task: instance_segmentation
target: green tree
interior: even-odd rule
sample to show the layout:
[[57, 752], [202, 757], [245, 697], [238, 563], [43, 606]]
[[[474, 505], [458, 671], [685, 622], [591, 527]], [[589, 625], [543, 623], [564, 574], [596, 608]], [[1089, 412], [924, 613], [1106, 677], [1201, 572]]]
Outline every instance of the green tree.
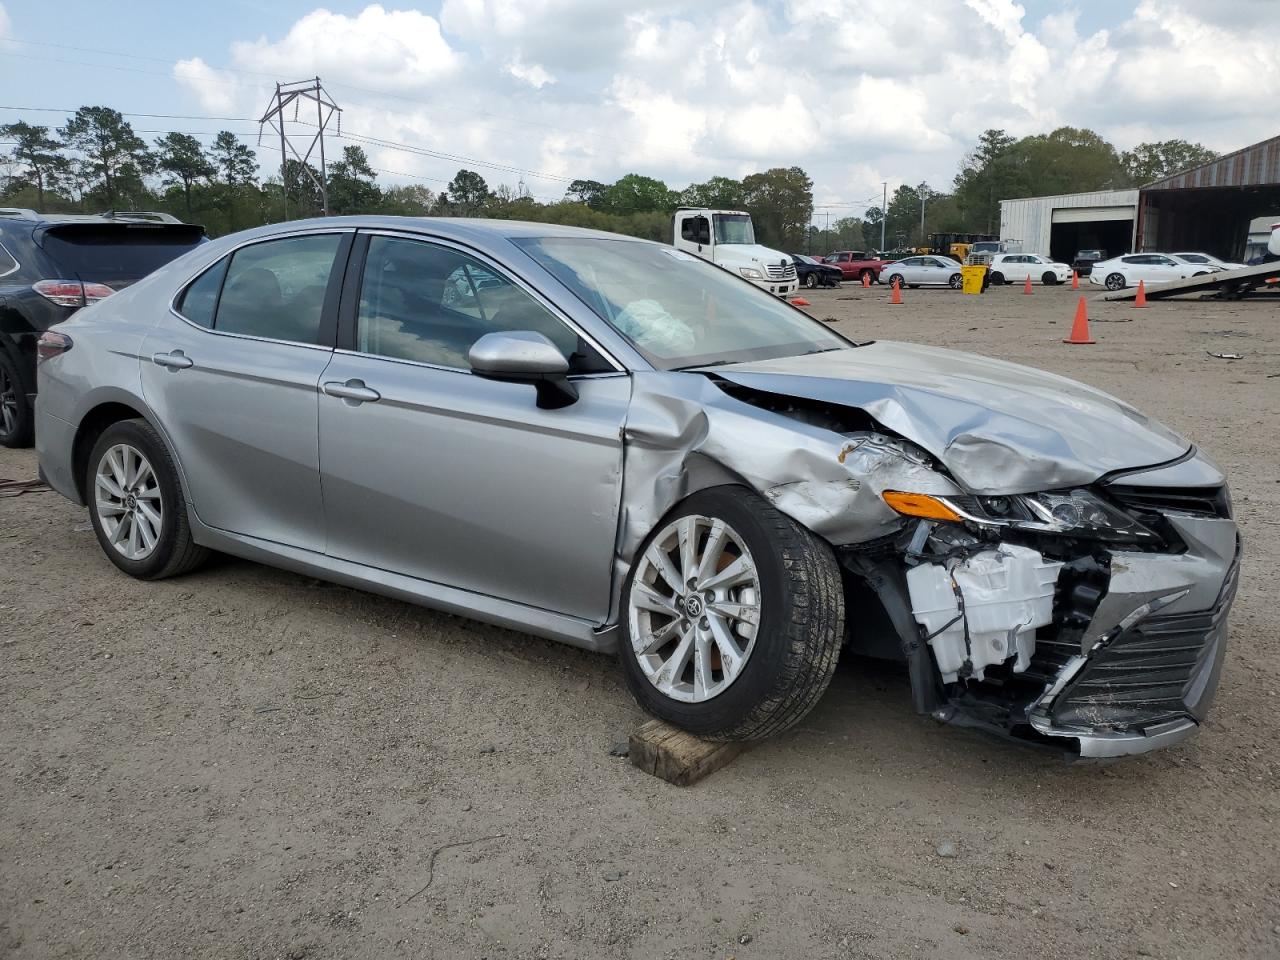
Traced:
[[625, 215], [656, 211], [669, 214], [679, 202], [677, 196], [663, 181], [633, 173], [624, 176], [606, 189], [599, 209], [617, 215]]
[[1163, 141], [1142, 143], [1120, 155], [1120, 161], [1130, 181], [1136, 185], [1146, 185], [1180, 172], [1213, 161], [1220, 155], [1201, 144], [1178, 139]]
[[447, 204], [455, 216], [473, 217], [480, 215], [490, 195], [488, 186], [482, 175], [462, 168], [449, 183], [446, 192], [440, 195], [440, 200]]
[[177, 132], [171, 132], [156, 141], [156, 167], [166, 174], [166, 182], [182, 186], [186, 218], [190, 220], [192, 216], [192, 187], [197, 181], [213, 177], [218, 171], [194, 136]]
[[55, 190], [69, 173], [69, 161], [61, 152], [61, 143], [49, 136], [48, 127], [35, 126], [19, 121], [14, 123], [0, 126], [0, 138], [15, 141], [8, 156], [19, 168], [18, 184], [29, 184], [35, 187], [39, 209], [43, 211], [46, 205], [46, 190]]
[[686, 206], [705, 207], [721, 209], [734, 209], [743, 206], [743, 187], [742, 182], [723, 176], [716, 176], [703, 183], [692, 184], [680, 193], [680, 204]]
[[[864, 214], [863, 225], [863, 232], [866, 239], [866, 243], [874, 247], [881, 246], [882, 225], [885, 220], [885, 213], [879, 205], [868, 207]], [[885, 224], [885, 244], [890, 243], [887, 233], [887, 224]]]
[[376, 173], [371, 167], [367, 156], [360, 146], [344, 146], [342, 158], [330, 165], [327, 186], [330, 213], [340, 214], [373, 212], [381, 206], [382, 192], [376, 183]]
[[1017, 141], [1002, 130], [989, 128], [981, 135], [975, 148], [964, 159], [954, 182], [954, 195], [969, 232], [990, 232], [999, 224], [999, 200], [1017, 195], [1017, 189], [1012, 186], [1017, 165], [1012, 152]]
[[565, 194], [565, 199], [572, 202], [584, 204], [593, 209], [601, 209], [604, 197], [609, 185], [593, 180], [576, 179], [570, 183]]
[[67, 124], [58, 131], [67, 146], [82, 153], [89, 190], [100, 192], [106, 205], [113, 209], [121, 202], [128, 202], [146, 195], [142, 177], [154, 169], [154, 159], [147, 146], [118, 111], [107, 106], [80, 107]]
[[238, 229], [239, 211], [250, 203], [261, 204], [263, 197], [255, 185], [258, 163], [252, 150], [241, 142], [235, 134], [229, 131], [220, 131], [215, 138], [209, 152], [220, 182], [220, 191], [224, 199], [228, 230]]
[[217, 169], [217, 174], [225, 185], [232, 187], [254, 182], [258, 166], [253, 150], [240, 142], [237, 136], [229, 131], [219, 131], [210, 150], [210, 156]]
[[742, 181], [743, 193], [743, 206], [752, 213], [758, 242], [783, 250], [801, 250], [808, 225], [812, 221], [813, 209], [812, 181], [800, 167], [775, 168], [748, 176]]
[[413, 184], [412, 185], [392, 186], [382, 191], [381, 212], [388, 215], [407, 216], [429, 216], [436, 199], [435, 193], [423, 185]]

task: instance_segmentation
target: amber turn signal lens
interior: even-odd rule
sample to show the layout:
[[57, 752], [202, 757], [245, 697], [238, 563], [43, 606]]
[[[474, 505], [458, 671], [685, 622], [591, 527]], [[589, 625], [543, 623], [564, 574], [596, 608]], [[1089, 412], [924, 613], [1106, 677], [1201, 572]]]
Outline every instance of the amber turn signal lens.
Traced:
[[963, 518], [944, 502], [932, 496], [896, 491], [884, 491], [881, 496], [889, 506], [900, 514], [927, 519], [952, 522], [960, 522]]

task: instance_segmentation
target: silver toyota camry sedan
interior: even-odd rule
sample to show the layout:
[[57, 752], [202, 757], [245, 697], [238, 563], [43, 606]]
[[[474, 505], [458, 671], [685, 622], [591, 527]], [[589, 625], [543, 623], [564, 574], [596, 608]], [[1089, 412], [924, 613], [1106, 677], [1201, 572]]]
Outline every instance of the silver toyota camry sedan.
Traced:
[[212, 241], [54, 328], [39, 341], [38, 449], [44, 478], [87, 510], [104, 553], [123, 572], [144, 581], [191, 572], [212, 549], [617, 655], [630, 690], [651, 713], [709, 739], [761, 738], [797, 723], [825, 691], [841, 651], [903, 662], [918, 712], [1093, 758], [1136, 753], [1179, 741], [1202, 723], [1218, 681], [1240, 548], [1223, 473], [1188, 441], [1117, 399], [1072, 381], [1013, 364], [916, 344], [851, 341], [722, 269], [658, 243], [536, 223], [360, 217], [286, 223]]

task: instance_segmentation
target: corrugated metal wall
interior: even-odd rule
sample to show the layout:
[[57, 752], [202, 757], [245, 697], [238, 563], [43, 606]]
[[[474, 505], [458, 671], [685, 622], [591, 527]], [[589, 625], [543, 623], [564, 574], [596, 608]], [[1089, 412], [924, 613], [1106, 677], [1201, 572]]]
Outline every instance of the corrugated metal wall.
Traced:
[[1145, 190], [1158, 190], [1262, 185], [1280, 183], [1280, 135], [1227, 155], [1209, 163], [1199, 166], [1146, 186]]
[[1050, 250], [1054, 210], [1093, 207], [1129, 207], [1135, 212], [1131, 215], [1136, 217], [1138, 194], [1136, 188], [1127, 190], [1102, 191], [1065, 195], [1007, 200], [1001, 201], [1001, 215], [1000, 236], [1001, 240], [1021, 240], [1025, 252], [1048, 254]]

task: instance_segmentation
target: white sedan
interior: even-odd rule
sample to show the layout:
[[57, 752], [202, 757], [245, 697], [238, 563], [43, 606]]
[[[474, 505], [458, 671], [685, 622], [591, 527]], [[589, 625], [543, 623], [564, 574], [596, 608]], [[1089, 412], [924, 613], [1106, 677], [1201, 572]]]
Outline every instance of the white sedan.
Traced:
[[1200, 252], [1171, 253], [1170, 256], [1182, 263], [1203, 268], [1207, 272], [1241, 269], [1246, 265], [1239, 263], [1224, 261], [1212, 255]]
[[943, 256], [913, 256], [893, 263], [883, 269], [879, 277], [879, 283], [892, 285], [896, 277], [903, 286], [916, 287], [923, 285], [946, 285], [959, 290], [962, 285], [961, 264], [956, 260]]
[[1168, 255], [1153, 253], [1133, 253], [1095, 263], [1089, 276], [1089, 283], [1101, 285], [1113, 291], [1136, 285], [1141, 281], [1146, 284], [1170, 282], [1214, 271], [1204, 265], [1183, 263]]
[[1048, 257], [1031, 254], [1001, 254], [993, 257], [990, 267], [990, 282], [994, 284], [1022, 282], [1029, 276], [1034, 281], [1048, 286], [1069, 281], [1072, 275], [1072, 268], [1069, 264], [1055, 261]]

